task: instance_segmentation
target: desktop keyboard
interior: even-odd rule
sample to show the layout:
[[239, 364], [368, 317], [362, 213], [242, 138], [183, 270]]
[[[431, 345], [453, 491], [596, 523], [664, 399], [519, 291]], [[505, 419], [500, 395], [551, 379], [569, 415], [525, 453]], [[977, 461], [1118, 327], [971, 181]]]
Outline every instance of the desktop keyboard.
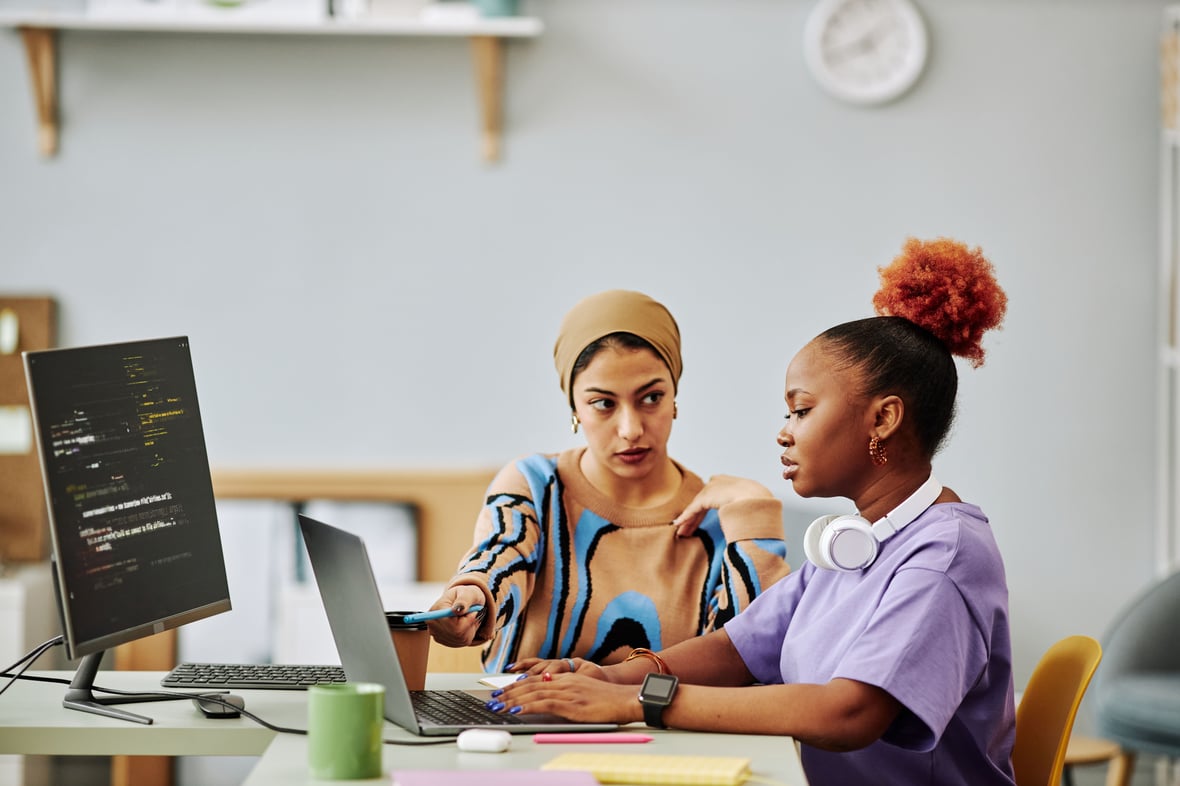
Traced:
[[161, 686], [172, 688], [204, 688], [306, 690], [309, 686], [319, 684], [342, 683], [347, 680], [340, 665], [237, 664], [183, 663], [178, 665], [161, 680]]

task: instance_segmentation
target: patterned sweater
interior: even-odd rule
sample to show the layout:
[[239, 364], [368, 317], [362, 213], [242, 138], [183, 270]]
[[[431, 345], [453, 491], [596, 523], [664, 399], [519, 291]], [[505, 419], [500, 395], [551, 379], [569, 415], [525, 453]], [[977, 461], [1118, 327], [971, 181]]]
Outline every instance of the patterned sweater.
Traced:
[[677, 496], [664, 505], [644, 509], [621, 506], [594, 488], [581, 472], [579, 463], [584, 447], [553, 455], [532, 455], [507, 465], [494, 479], [475, 527], [473, 548], [463, 558], [451, 585], [474, 585], [484, 590], [486, 614], [475, 641], [487, 643], [482, 654], [485, 670], [496, 673], [518, 659], [531, 656], [547, 658], [582, 657], [604, 664], [621, 661], [634, 647], [660, 649], [720, 627], [788, 571], [780, 501], [770, 498], [737, 502], [709, 512], [693, 537], [677, 538], [670, 524], [704, 485], [701, 479], [677, 463], [683, 479]]

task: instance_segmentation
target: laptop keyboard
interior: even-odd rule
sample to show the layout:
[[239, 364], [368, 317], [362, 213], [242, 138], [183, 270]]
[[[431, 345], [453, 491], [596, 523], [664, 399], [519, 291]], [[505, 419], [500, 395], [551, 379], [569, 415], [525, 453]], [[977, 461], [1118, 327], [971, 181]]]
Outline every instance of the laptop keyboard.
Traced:
[[340, 665], [237, 664], [183, 663], [178, 665], [161, 680], [161, 686], [172, 688], [206, 688], [305, 690], [312, 685], [320, 684], [343, 683], [346, 679], [343, 669]]
[[462, 690], [411, 691], [415, 713], [421, 721], [428, 721], [441, 725], [516, 725], [523, 722], [514, 715], [494, 713], [486, 708], [484, 701]]

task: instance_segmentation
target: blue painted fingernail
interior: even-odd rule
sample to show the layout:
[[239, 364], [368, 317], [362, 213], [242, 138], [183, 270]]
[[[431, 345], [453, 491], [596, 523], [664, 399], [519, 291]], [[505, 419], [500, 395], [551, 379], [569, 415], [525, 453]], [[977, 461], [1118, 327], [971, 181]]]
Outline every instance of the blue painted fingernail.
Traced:
[[510, 663], [505, 666], [505, 671], [510, 671], [515, 667], [515, 663]]
[[490, 710], [494, 709], [494, 705], [497, 703], [494, 699], [490, 699], [485, 703], [485, 707]]
[[513, 706], [509, 711], [510, 714], [519, 714], [522, 710], [522, 706]]
[[529, 676], [526, 672], [517, 677], [517, 681], [523, 680]]
[[497, 701], [489, 708], [494, 712], [499, 712], [503, 710], [506, 706], [503, 702]]
[[503, 691], [502, 689], [496, 689], [490, 693], [490, 696], [494, 698], [499, 696], [502, 695]]

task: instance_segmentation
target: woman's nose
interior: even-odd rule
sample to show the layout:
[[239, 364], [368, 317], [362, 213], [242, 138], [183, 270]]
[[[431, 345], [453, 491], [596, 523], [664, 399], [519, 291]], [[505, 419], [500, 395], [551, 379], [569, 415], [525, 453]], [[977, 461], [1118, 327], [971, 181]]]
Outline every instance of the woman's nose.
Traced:
[[635, 409], [628, 407], [622, 407], [619, 413], [618, 420], [618, 433], [620, 437], [626, 440], [632, 440], [638, 438], [643, 432], [642, 419], [639, 414]]

